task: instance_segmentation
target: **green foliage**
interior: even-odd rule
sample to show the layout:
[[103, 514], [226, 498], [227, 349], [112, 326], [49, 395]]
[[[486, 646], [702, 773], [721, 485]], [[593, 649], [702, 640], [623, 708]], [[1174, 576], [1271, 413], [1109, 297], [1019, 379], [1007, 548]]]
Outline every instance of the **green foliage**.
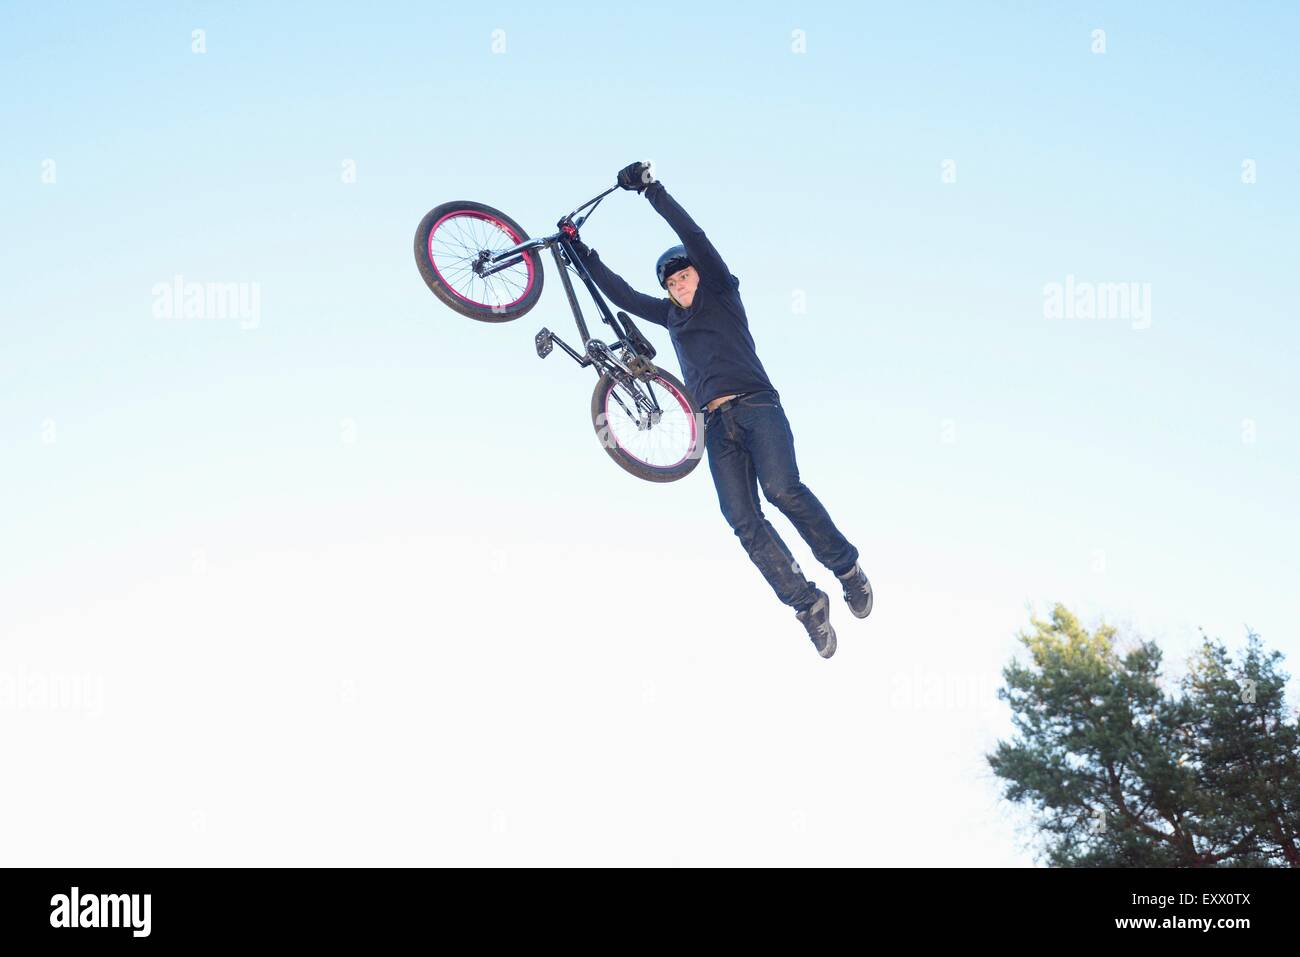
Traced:
[[1223, 646], [1205, 637], [1174, 694], [1162, 689], [1161, 652], [1153, 642], [1140, 642], [1123, 654], [1116, 648], [1114, 628], [1103, 625], [1090, 634], [1067, 609], [1057, 604], [1049, 622], [1031, 618], [1033, 630], [1018, 636], [1030, 655], [1027, 665], [1014, 661], [1004, 669], [999, 698], [1009, 702], [1017, 737], [986, 756], [995, 774], [1005, 780], [1005, 798], [1032, 807], [1051, 865], [1077, 867], [1300, 866], [1300, 722], [1288, 719], [1280, 652], [1266, 653], [1253, 632], [1241, 660], [1235, 663]]

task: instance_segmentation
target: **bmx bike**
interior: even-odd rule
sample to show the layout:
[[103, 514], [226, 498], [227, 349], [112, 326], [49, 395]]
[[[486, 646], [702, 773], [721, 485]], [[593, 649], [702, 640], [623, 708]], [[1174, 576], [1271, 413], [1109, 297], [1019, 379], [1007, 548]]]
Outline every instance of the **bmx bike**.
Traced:
[[[581, 351], [570, 346], [544, 326], [534, 337], [537, 356], [546, 358], [557, 344], [581, 367], [591, 367], [599, 374], [589, 408], [599, 443], [621, 468], [640, 479], [656, 482], [674, 482], [693, 472], [704, 451], [704, 424], [693, 397], [678, 378], [651, 362], [657, 352], [625, 312], [612, 313], [574, 248], [579, 229], [614, 186], [560, 218], [554, 234], [531, 239], [515, 220], [493, 207], [470, 201], [446, 202], [432, 209], [422, 218], [414, 238], [414, 254], [420, 274], [435, 296], [458, 314], [484, 322], [508, 322], [522, 317], [539, 302], [543, 287], [542, 251], [550, 248], [580, 335]], [[590, 336], [569, 272], [577, 276], [593, 298], [602, 320], [611, 327], [615, 339], [609, 343]]]

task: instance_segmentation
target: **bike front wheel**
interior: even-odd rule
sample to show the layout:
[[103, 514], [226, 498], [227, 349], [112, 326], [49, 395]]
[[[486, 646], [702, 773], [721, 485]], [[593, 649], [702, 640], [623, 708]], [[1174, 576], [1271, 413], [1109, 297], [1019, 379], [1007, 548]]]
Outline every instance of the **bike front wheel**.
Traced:
[[495, 269], [488, 259], [529, 239], [527, 233], [509, 216], [489, 206], [471, 201], [455, 201], [438, 205], [424, 216], [415, 233], [414, 252], [419, 272], [430, 289], [442, 302], [460, 314], [485, 322], [508, 322], [527, 313], [539, 300], [543, 284], [541, 258], [536, 249], [515, 254], [504, 268]]
[[[591, 408], [593, 424], [602, 447], [619, 466], [636, 477], [655, 482], [671, 482], [686, 477], [697, 467], [704, 452], [703, 416], [696, 413], [693, 399], [681, 382], [670, 373], [651, 365], [649, 373], [627, 384], [606, 373], [601, 376], [593, 393]], [[648, 408], [652, 397], [658, 409]]]

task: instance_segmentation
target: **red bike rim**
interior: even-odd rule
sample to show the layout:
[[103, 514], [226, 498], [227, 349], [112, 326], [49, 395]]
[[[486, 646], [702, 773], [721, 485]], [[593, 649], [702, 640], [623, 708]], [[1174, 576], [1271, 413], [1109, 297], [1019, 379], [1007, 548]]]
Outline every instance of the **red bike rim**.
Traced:
[[[430, 229], [426, 252], [431, 266], [444, 287], [466, 303], [485, 310], [507, 309], [525, 299], [533, 287], [535, 280], [535, 265], [533, 256], [529, 253], [521, 254], [526, 268], [526, 280], [517, 296], [504, 302], [487, 302], [461, 291], [451, 280], [449, 273], [460, 273], [458, 279], [472, 283], [467, 292], [473, 293], [472, 284], [476, 281], [482, 284], [485, 293], [492, 290], [492, 282], [478, 277], [469, 266], [483, 248], [492, 248], [482, 243], [491, 237], [486, 233], [476, 237], [467, 229], [454, 236], [446, 235], [439, 237], [438, 230], [449, 220], [457, 218], [478, 220], [490, 224], [510, 238], [509, 246], [523, 241], [517, 232], [499, 218], [477, 210], [452, 210], [441, 217]], [[451, 246], [458, 246], [467, 254], [458, 260], [450, 249], [441, 268], [435, 256], [434, 247], [435, 241]], [[506, 278], [517, 266], [494, 275]], [[502, 278], [499, 282], [508, 284], [508, 279]]]
[[[684, 413], [684, 417], [689, 426], [689, 440], [686, 445], [686, 450], [678, 459], [667, 464], [650, 460], [632, 450], [620, 437], [610, 424], [620, 419], [628, 421], [632, 432], [639, 436], [647, 434], [637, 430], [622, 408], [616, 405], [611, 412], [611, 401], [616, 385], [607, 390], [605, 401], [605, 425], [610, 431], [618, 448], [625, 454], [647, 468], [666, 471], [674, 470], [687, 460], [696, 449], [697, 435], [697, 424], [696, 417], [686, 397], [671, 383], [661, 377], [656, 376], [653, 381], [663, 386], [676, 401], [674, 408], [678, 408]], [[662, 421], [651, 430], [665, 428]], [[671, 408], [662, 410], [666, 418], [672, 410]]]

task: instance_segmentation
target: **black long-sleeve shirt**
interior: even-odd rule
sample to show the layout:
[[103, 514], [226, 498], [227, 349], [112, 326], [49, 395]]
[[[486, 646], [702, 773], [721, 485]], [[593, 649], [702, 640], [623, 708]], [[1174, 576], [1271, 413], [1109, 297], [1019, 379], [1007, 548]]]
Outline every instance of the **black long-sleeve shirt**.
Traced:
[[646, 188], [643, 195], [678, 235], [699, 275], [699, 283], [690, 307], [682, 309], [669, 297], [658, 298], [638, 292], [601, 262], [595, 250], [588, 250], [582, 261], [601, 291], [619, 307], [639, 317], [667, 328], [683, 373], [684, 385], [702, 410], [710, 400], [723, 395], [774, 388], [758, 358], [738, 290], [739, 279], [731, 273], [707, 236], [657, 180]]

